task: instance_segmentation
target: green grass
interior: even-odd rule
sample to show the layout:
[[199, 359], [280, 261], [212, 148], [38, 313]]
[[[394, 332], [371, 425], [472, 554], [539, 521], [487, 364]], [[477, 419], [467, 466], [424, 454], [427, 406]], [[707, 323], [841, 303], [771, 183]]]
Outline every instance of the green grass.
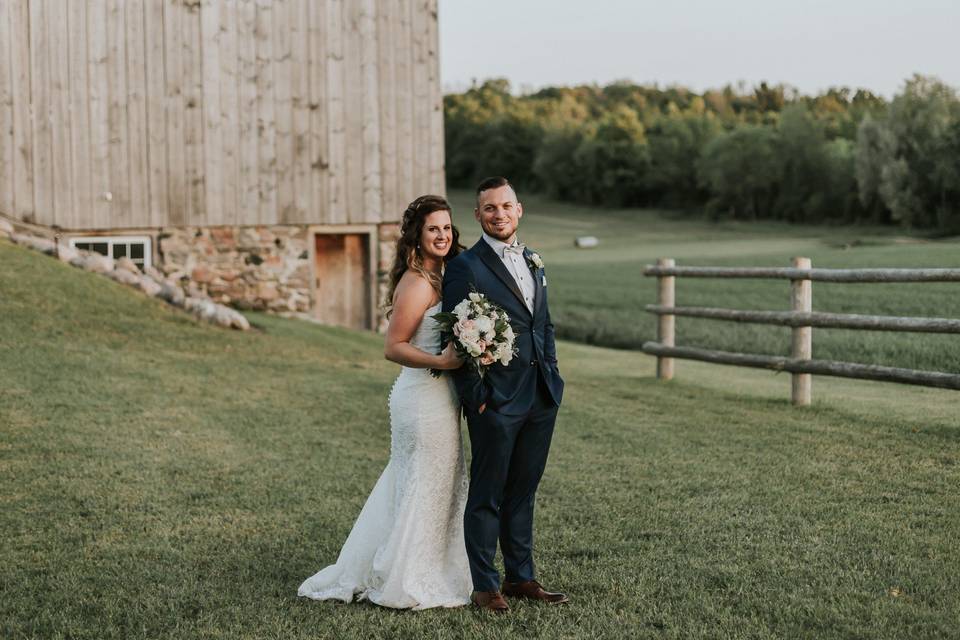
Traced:
[[[711, 222], [695, 217], [649, 210], [602, 210], [564, 204], [524, 195], [525, 215], [521, 223], [521, 238], [541, 253], [547, 265], [552, 316], [559, 336], [579, 342], [638, 350], [644, 341], [655, 339], [656, 318], [643, 312], [644, 305], [656, 303], [656, 279], [642, 276], [643, 267], [661, 257], [673, 257], [679, 265], [748, 266], [790, 266], [791, 256], [808, 256], [815, 267], [960, 267], [960, 238], [933, 241], [897, 236], [898, 230], [873, 227], [799, 227], [773, 223]], [[953, 372], [960, 372], [960, 336], [814, 329], [814, 358], [820, 358]], [[960, 284], [813, 284], [813, 310], [849, 313], [960, 318]], [[677, 305], [769, 310], [789, 310], [789, 282], [780, 280], [677, 279]], [[677, 318], [677, 345], [789, 356], [790, 328]], [[460, 190], [451, 194], [457, 224], [468, 247], [480, 233], [472, 215], [473, 195]], [[579, 250], [572, 247], [575, 236], [594, 235], [601, 241], [596, 249]]]
[[389, 455], [387, 394], [397, 368], [382, 359], [382, 337], [253, 314], [258, 330], [239, 334], [196, 323], [179, 312], [101, 277], [82, 272], [0, 240], [0, 635], [6, 638], [642, 638], [921, 638], [954, 636], [960, 609], [960, 493], [960, 445], [955, 392], [816, 378], [813, 408], [798, 410], [787, 405], [789, 378], [765, 372], [680, 362], [677, 381], [664, 385], [652, 378], [652, 360], [642, 354], [563, 342], [558, 350], [568, 389], [538, 502], [536, 554], [541, 578], [572, 595], [572, 605], [556, 609], [520, 604], [509, 616], [494, 618], [468, 608], [415, 613], [297, 599], [301, 580], [332, 561]]

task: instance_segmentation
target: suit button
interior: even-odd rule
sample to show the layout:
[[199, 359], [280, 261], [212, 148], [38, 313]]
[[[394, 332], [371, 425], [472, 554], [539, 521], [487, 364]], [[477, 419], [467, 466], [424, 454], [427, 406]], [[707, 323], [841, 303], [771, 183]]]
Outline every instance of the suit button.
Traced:
[[535, 366], [536, 362], [537, 361], [531, 361], [530, 364], [530, 366]]

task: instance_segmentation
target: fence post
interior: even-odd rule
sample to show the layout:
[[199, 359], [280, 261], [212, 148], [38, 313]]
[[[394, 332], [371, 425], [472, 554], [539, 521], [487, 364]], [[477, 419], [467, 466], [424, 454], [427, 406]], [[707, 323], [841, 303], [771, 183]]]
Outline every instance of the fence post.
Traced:
[[[791, 280], [791, 308], [793, 312], [812, 312], [812, 295], [811, 280], [807, 279]], [[792, 329], [792, 359], [812, 359], [812, 328], [808, 326], [799, 326]], [[792, 377], [792, 403], [796, 406], [806, 406], [811, 404], [811, 394], [812, 378], [811, 374], [795, 373]], [[792, 263], [794, 267], [800, 269], [811, 269], [811, 259], [803, 257], [794, 257]]]
[[[671, 314], [663, 314], [658, 316], [657, 340], [662, 345], [670, 347], [675, 346], [675, 316]], [[675, 307], [675, 276], [662, 276], [658, 277], [658, 304], [665, 307]], [[674, 357], [657, 357], [657, 378], [663, 380], [671, 380], [674, 375]], [[666, 258], [659, 258], [656, 264], [661, 267], [675, 267], [674, 259]]]

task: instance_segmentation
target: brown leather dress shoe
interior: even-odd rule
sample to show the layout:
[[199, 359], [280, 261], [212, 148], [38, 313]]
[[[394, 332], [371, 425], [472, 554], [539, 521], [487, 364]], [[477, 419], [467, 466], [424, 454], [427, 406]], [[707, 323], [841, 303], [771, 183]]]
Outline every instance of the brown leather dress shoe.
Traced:
[[471, 596], [471, 601], [477, 606], [483, 609], [497, 613], [505, 613], [509, 610], [509, 606], [499, 591], [474, 591]]
[[502, 593], [507, 596], [519, 598], [526, 598], [545, 602], [549, 604], [561, 604], [570, 602], [568, 596], [562, 593], [546, 591], [536, 580], [516, 583], [504, 582], [502, 586]]

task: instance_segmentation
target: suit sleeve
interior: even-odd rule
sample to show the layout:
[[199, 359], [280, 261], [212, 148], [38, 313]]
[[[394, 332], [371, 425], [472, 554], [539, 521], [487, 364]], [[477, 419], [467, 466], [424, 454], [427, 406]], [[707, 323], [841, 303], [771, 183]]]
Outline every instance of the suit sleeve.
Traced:
[[544, 360], [549, 363], [556, 365], [558, 361], [556, 351], [554, 326], [550, 315], [549, 304], [547, 301], [545, 310], [546, 316], [544, 330]]
[[[442, 303], [442, 312], [452, 312], [455, 306], [466, 298], [476, 284], [471, 270], [464, 261], [456, 259], [447, 264], [443, 280]], [[451, 374], [461, 400], [468, 410], [477, 411], [480, 405], [486, 401], [487, 391], [480, 376], [475, 367], [466, 362], [459, 369], [453, 370]], [[445, 346], [453, 336], [447, 335], [442, 338]]]

